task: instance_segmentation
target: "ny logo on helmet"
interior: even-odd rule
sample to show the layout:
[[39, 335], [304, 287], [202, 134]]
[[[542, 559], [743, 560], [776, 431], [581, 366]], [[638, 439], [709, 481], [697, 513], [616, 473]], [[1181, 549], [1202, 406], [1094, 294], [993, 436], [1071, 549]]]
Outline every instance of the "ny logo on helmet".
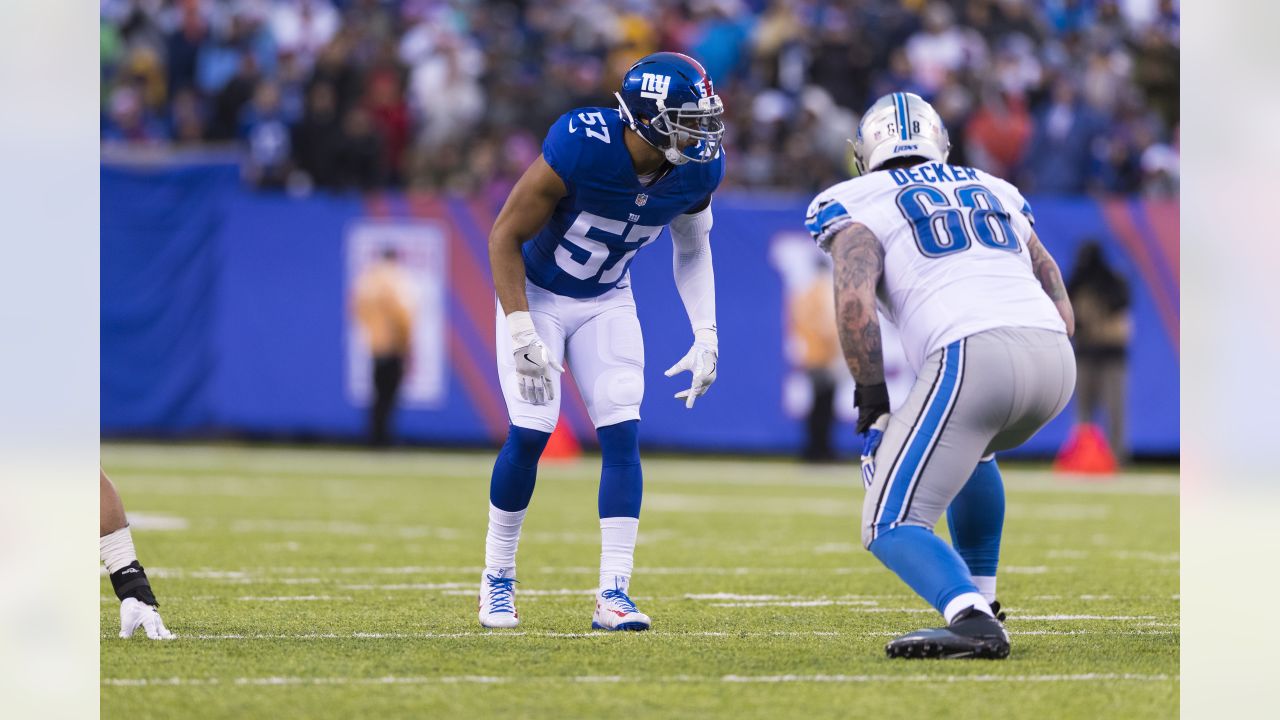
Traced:
[[640, 95], [645, 98], [657, 100], [665, 100], [667, 97], [671, 80], [670, 76], [651, 73], [643, 73], [642, 78]]

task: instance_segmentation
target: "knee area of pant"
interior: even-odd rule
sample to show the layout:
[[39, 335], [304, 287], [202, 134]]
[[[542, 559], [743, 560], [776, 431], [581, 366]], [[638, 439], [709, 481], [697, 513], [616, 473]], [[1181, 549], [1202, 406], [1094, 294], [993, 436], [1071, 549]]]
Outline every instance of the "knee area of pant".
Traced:
[[544, 431], [511, 425], [504, 448], [507, 452], [509, 460], [518, 465], [535, 464], [548, 443], [552, 430]]
[[[624, 407], [638, 407], [642, 402], [644, 391], [644, 379], [642, 371], [638, 368], [626, 367], [612, 369], [604, 373], [597, 379], [594, 394], [596, 398], [603, 398], [609, 407], [615, 408]], [[597, 402], [598, 408], [601, 403]]]
[[864, 526], [862, 535], [863, 547], [878, 557], [885, 547], [890, 546], [921, 532], [932, 534], [933, 528], [917, 522], [905, 521], [894, 527], [882, 527], [874, 532], [871, 525]]
[[609, 465], [638, 464], [640, 461], [638, 445], [638, 420], [630, 420], [597, 428], [597, 435], [600, 443], [603, 463]]

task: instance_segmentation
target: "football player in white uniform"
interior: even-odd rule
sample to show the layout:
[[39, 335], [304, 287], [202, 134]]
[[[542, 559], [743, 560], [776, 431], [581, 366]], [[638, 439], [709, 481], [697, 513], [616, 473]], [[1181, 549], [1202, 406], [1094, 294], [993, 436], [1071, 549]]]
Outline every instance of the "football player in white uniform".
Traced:
[[[1075, 386], [1075, 363], [1069, 340], [1075, 321], [1057, 265], [1036, 236], [1031, 208], [1013, 185], [979, 170], [946, 164], [950, 143], [941, 119], [929, 104], [914, 94], [896, 93], [879, 98], [862, 118], [853, 147], [860, 176], [820, 192], [809, 208], [806, 225], [818, 244], [833, 256], [838, 327], [846, 360], [855, 379], [859, 432], [864, 433], [862, 538], [864, 546], [942, 614], [948, 627], [918, 631], [894, 639], [885, 646], [889, 657], [1006, 657], [1011, 649], [995, 599], [995, 578], [1004, 510], [1004, 490], [993, 453], [1021, 445], [1064, 408]], [[884, 378], [877, 304], [898, 327], [918, 380], [892, 416]], [[934, 535], [934, 525], [947, 511], [953, 546]]]

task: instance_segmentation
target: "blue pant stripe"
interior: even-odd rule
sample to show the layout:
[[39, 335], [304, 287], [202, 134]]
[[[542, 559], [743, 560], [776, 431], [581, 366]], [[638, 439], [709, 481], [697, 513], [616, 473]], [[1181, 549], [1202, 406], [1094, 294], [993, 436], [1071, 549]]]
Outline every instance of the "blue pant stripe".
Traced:
[[888, 487], [883, 506], [875, 521], [873, 533], [877, 535], [895, 524], [905, 507], [909, 492], [913, 487], [926, 459], [941, 433], [957, 392], [963, 355], [961, 340], [947, 346], [943, 351], [941, 374], [936, 393], [928, 403], [928, 408], [914, 432], [907, 440], [908, 448], [887, 481]]

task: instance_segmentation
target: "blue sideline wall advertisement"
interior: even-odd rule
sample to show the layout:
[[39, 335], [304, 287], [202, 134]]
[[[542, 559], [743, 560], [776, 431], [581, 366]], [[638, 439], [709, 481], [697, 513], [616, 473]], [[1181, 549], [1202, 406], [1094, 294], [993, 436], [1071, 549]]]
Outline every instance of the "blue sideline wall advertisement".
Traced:
[[[495, 300], [488, 271], [487, 234], [503, 198], [398, 194], [296, 198], [246, 189], [235, 165], [212, 163], [177, 167], [102, 167], [101, 421], [103, 436], [170, 437], [246, 436], [346, 441], [360, 439], [365, 429], [368, 358], [350, 317], [349, 294], [356, 275], [383, 244], [402, 247], [414, 289], [416, 338], [397, 431], [408, 442], [498, 446], [508, 423], [495, 372]], [[687, 351], [692, 335], [671, 275], [670, 245], [666, 235], [636, 255], [631, 273], [646, 349], [646, 386], [641, 437], [646, 446], [686, 450], [794, 452], [802, 443], [806, 389], [788, 349], [787, 299], [813, 277], [815, 256], [802, 224], [809, 197], [798, 194], [718, 193], [713, 234], [721, 353], [718, 382], [690, 411], [671, 397], [688, 382], [661, 374]], [[1179, 446], [1177, 205], [1117, 199], [1031, 197], [1040, 237], [1069, 275], [1080, 243], [1095, 238], [1132, 287], [1134, 330], [1127, 392], [1131, 443], [1136, 453], [1177, 454]], [[583, 442], [595, 440], [584, 406], [570, 377], [565, 384], [561, 422]], [[1075, 420], [1072, 406], [1019, 452], [1048, 456], [1057, 450]], [[850, 422], [851, 384], [839, 392], [839, 448], [852, 455], [858, 445]], [[892, 392], [910, 386], [909, 367], [891, 351]]]

